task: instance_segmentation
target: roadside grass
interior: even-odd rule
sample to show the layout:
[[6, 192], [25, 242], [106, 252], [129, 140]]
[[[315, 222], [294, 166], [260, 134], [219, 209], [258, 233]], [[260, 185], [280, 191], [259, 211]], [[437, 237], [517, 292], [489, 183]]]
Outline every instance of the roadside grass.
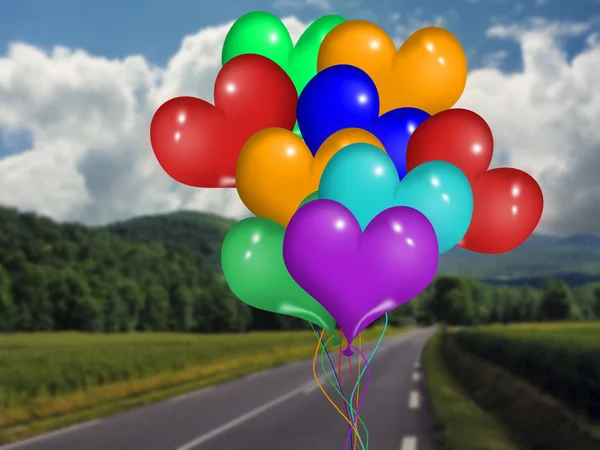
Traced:
[[454, 335], [454, 340], [460, 349], [499, 366], [535, 386], [541, 391], [561, 401], [584, 420], [590, 421], [600, 425], [600, 322], [559, 322], [542, 324], [519, 324], [484, 326], [466, 329]]
[[[549, 450], [564, 450], [568, 449], [587, 450], [600, 450], [600, 428], [577, 414], [564, 403], [544, 391], [539, 384], [515, 374], [509, 365], [504, 367], [493, 362], [493, 350], [501, 353], [502, 349], [490, 349], [486, 354], [477, 354], [462, 347], [459, 343], [467, 333], [472, 336], [470, 331], [465, 330], [444, 335], [441, 341], [441, 355], [448, 371], [452, 376], [477, 404], [503, 423], [526, 448]], [[539, 354], [543, 358], [549, 356], [547, 341], [540, 341], [537, 350], [530, 352], [528, 364], [533, 367], [536, 363], [535, 359]], [[527, 340], [511, 340], [511, 345], [502, 347], [507, 349], [520, 346]], [[564, 357], [562, 361], [556, 360], [556, 364], [569, 368], [571, 362]], [[548, 366], [547, 379], [555, 376], [556, 367]], [[483, 342], [488, 339], [487, 334], [483, 332], [476, 337]], [[580, 347], [573, 341], [573, 352], [579, 351]]]
[[[263, 332], [233, 335], [198, 335], [167, 333], [154, 333], [127, 335], [92, 335], [81, 333], [49, 333], [0, 335], [0, 444], [8, 443], [45, 432], [124, 411], [237, 378], [259, 371], [312, 357], [317, 342], [313, 332]], [[378, 339], [382, 327], [375, 327], [363, 332], [363, 341]], [[411, 327], [395, 328], [389, 327], [385, 336], [410, 331]], [[56, 392], [56, 382], [64, 384], [63, 391]], [[67, 384], [60, 375], [71, 371]], [[161, 344], [166, 347], [166, 352], [156, 353]], [[119, 362], [124, 362], [127, 368], [118, 368]], [[107, 352], [112, 353], [113, 359], [106, 359]], [[93, 356], [97, 349], [99, 355], [97, 359]], [[122, 378], [115, 381], [115, 373]], [[20, 379], [11, 378], [20, 375]]]
[[442, 331], [438, 331], [427, 343], [424, 351], [423, 360], [424, 371], [426, 379], [438, 437], [445, 450], [521, 450], [525, 448], [518, 444], [508, 429], [493, 417], [478, 406], [462, 389], [452, 377], [445, 366], [441, 351], [442, 337]]

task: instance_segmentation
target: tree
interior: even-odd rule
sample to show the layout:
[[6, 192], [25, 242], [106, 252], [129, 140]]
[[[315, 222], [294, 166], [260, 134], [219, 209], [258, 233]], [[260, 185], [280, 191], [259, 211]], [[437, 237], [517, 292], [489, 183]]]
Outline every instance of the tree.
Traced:
[[473, 323], [476, 316], [471, 290], [467, 280], [453, 276], [441, 276], [433, 282], [434, 292], [428, 304], [429, 309], [436, 320], [451, 325], [460, 325]]
[[521, 314], [521, 321], [526, 322], [534, 322], [539, 320], [540, 316], [540, 303], [541, 299], [539, 291], [530, 286], [524, 286], [520, 292], [520, 298], [522, 303]]
[[101, 331], [102, 326], [102, 309], [100, 304], [91, 295], [91, 291], [87, 281], [83, 278], [71, 268], [68, 267], [60, 271], [54, 271], [48, 284], [48, 294], [53, 306], [53, 318], [56, 329], [69, 330]]
[[0, 268], [0, 332], [9, 332], [14, 330], [15, 324], [15, 306], [13, 302], [11, 287], [11, 280], [8, 274], [1, 265]]
[[15, 329], [22, 331], [49, 331], [54, 329], [53, 310], [53, 306], [50, 300], [47, 289], [48, 283], [48, 274], [51, 269], [45, 266], [32, 264], [27, 262], [21, 266], [19, 271], [13, 275], [12, 290], [12, 297], [15, 302]]
[[126, 320], [126, 331], [133, 331], [137, 328], [139, 319], [140, 312], [144, 306], [144, 297], [139, 287], [135, 281], [128, 279], [123, 279], [117, 286], [117, 292], [120, 299], [123, 304], [127, 319]]
[[144, 331], [164, 331], [168, 329], [169, 299], [169, 295], [166, 289], [160, 285], [156, 284], [151, 284], [146, 289], [146, 299], [144, 303], [144, 307], [140, 313], [138, 328]]
[[595, 316], [595, 318], [600, 319], [600, 285], [595, 287], [593, 291], [593, 295], [592, 310]]
[[542, 297], [540, 307], [540, 311], [543, 318], [550, 321], [565, 320], [570, 317], [573, 302], [572, 293], [568, 287], [563, 281], [549, 280], [544, 285], [542, 289]]
[[180, 285], [173, 288], [171, 295], [171, 312], [170, 329], [174, 331], [184, 332], [193, 330], [194, 324], [194, 300], [192, 292], [188, 287]]

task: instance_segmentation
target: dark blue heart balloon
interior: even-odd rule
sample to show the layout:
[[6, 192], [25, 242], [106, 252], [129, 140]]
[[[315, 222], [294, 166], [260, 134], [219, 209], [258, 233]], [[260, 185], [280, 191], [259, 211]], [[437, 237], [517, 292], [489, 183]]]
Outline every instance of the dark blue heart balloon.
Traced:
[[360, 128], [368, 131], [377, 137], [383, 145], [396, 168], [400, 179], [406, 175], [406, 150], [409, 138], [417, 127], [431, 115], [417, 108], [399, 108], [379, 116], [380, 103], [377, 89], [371, 78], [361, 69], [348, 65], [336, 65], [319, 72], [306, 86], [300, 95], [297, 106], [297, 120], [303, 139], [314, 155], [325, 140], [337, 131], [347, 128]]

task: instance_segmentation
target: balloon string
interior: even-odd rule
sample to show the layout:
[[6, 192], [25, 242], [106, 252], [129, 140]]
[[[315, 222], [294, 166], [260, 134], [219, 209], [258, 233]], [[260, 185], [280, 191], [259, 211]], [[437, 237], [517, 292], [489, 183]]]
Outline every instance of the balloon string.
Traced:
[[[381, 334], [372, 352], [369, 357], [369, 358], [360, 374], [352, 392], [349, 398], [352, 400], [356, 391], [365, 372], [369, 367], [370, 363], [372, 359], [376, 353], [383, 339], [388, 326], [389, 321], [389, 317], [387, 313], [385, 315], [385, 321], [383, 329]], [[362, 399], [360, 404], [359, 402], [359, 407], [362, 402]], [[364, 397], [364, 391], [363, 393], [363, 399]], [[368, 440], [367, 441], [367, 447], [368, 445]], [[368, 439], [368, 434], [366, 438]], [[363, 445], [361, 440], [361, 445]]]
[[[362, 359], [364, 360], [365, 364], [365, 369], [367, 370], [367, 374], [365, 382], [365, 387], [363, 390], [363, 394], [360, 400], [358, 407], [356, 411], [356, 415], [359, 415], [360, 410], [363, 402], [366, 396], [366, 391], [367, 393], [370, 377], [370, 367], [366, 357], [363, 352], [354, 346], [351, 346], [352, 349], [357, 351]], [[347, 447], [349, 438], [352, 434], [351, 430], [347, 435], [345, 444], [344, 449]], [[360, 377], [356, 383], [355, 388], [360, 382]], [[368, 438], [366, 447], [368, 448]]]
[[[354, 385], [355, 384], [352, 364], [352, 360], [351, 356], [347, 356], [348, 361], [351, 380], [352, 385]], [[351, 449], [353, 449], [357, 442], [358, 436], [357, 432], [355, 432], [354, 437], [352, 440], [351, 445]], [[352, 419], [354, 424], [355, 424], [355, 431], [356, 429], [356, 421], [354, 417], [354, 416], [350, 418]], [[352, 405], [352, 398], [350, 398], [350, 402]], [[358, 377], [358, 372], [357, 375]]]
[[[340, 382], [341, 385], [343, 385], [342, 372], [341, 361], [342, 363], [342, 346], [341, 343], [339, 347], [338, 362], [338, 370]], [[343, 332], [340, 328], [340, 341], [344, 340], [343, 339]]]
[[[353, 413], [349, 413], [347, 404], [340, 379], [335, 369], [335, 366], [327, 350], [327, 346], [332, 339], [335, 338], [335, 335], [331, 336], [323, 345], [322, 340], [317, 331], [318, 330], [318, 326], [315, 327], [311, 322], [311, 326], [317, 338], [321, 341], [323, 350], [321, 354], [321, 364], [323, 371], [326, 375], [330, 383], [335, 387], [332, 380], [328, 377], [328, 371], [326, 370], [322, 360], [323, 358], [323, 353], [325, 353], [329, 362], [332, 371], [335, 376], [339, 389], [339, 391], [336, 387], [336, 390], [341, 396], [343, 400], [343, 405], [347, 416], [356, 423], [353, 419]], [[350, 432], [352, 429], [351, 425], [349, 425]]]
[[[343, 385], [342, 374], [343, 374], [342, 369], [342, 359], [343, 361], [342, 352], [342, 347], [341, 344], [339, 348], [338, 361], [338, 369], [340, 385]], [[343, 341], [343, 338], [344, 334], [342, 329], [340, 327], [340, 341]], [[353, 415], [349, 416], [353, 423], [355, 423], [355, 421]], [[344, 395], [343, 397], [344, 399], [344, 405], [346, 404], [345, 397]], [[351, 450], [355, 447], [352, 445]], [[350, 403], [352, 403], [352, 401], [350, 398]], [[342, 394], [343, 395], [343, 391], [342, 392], [341, 390]]]
[[[324, 354], [327, 352], [325, 348], [321, 353], [321, 357], [320, 359], [322, 368], [329, 382], [340, 396], [341, 396], [344, 401], [348, 406], [352, 414], [356, 414], [352, 406], [352, 399], [346, 400], [345, 396], [340, 391], [329, 376], [329, 374], [325, 367], [324, 360]], [[369, 434], [366, 425], [363, 420], [359, 415], [354, 415], [361, 424], [365, 432], [366, 436], [366, 446], [368, 449]], [[333, 337], [329, 339], [330, 341]]]
[[[313, 374], [318, 386], [324, 395], [331, 404], [342, 417], [347, 421], [350, 426], [354, 429], [354, 425], [344, 414], [326, 392], [319, 380], [316, 370], [316, 363], [323, 336], [325, 331], [322, 329], [315, 353], [313, 361]], [[363, 450], [367, 450], [366, 449], [359, 435], [360, 444]]]
[[[357, 414], [358, 416], [358, 411], [360, 408], [359, 398], [360, 396], [360, 379], [358, 379], [357, 382], [357, 391], [356, 400], [357, 410]], [[358, 335], [359, 339], [359, 351], [363, 352], [362, 351], [362, 333]], [[358, 361], [357, 378], [360, 373], [361, 369], [361, 360], [359, 357]], [[357, 443], [358, 436], [355, 436], [355, 445], [356, 447]], [[355, 425], [357, 424], [356, 420], [355, 422], [354, 421]]]

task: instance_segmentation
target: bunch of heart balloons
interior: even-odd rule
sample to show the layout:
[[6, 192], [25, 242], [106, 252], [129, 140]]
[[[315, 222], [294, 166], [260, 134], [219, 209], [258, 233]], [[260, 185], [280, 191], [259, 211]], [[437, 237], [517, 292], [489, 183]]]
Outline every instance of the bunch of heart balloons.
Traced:
[[150, 131], [152, 146], [159, 163], [172, 178], [186, 185], [205, 188], [235, 188], [244, 204], [255, 216], [234, 224], [222, 246], [222, 269], [229, 286], [240, 299], [253, 307], [301, 318], [334, 334], [337, 324], [348, 342], [344, 354], [353, 355], [353, 340], [372, 322], [421, 293], [435, 277], [439, 255], [456, 246], [479, 253], [504, 253], [518, 246], [534, 231], [542, 215], [543, 199], [540, 187], [529, 174], [514, 168], [488, 169], [493, 155], [493, 138], [489, 126], [476, 112], [452, 108], [464, 91], [467, 77], [466, 57], [454, 35], [439, 27], [427, 27], [413, 33], [397, 51], [392, 40], [380, 27], [363, 20], [348, 20], [336, 15], [323, 16], [308, 27], [294, 46], [286, 26], [276, 17], [266, 12], [251, 12], [234, 23], [226, 38], [222, 53], [223, 65], [215, 81], [214, 105], [195, 97], [178, 97], [164, 103], [154, 114]]

